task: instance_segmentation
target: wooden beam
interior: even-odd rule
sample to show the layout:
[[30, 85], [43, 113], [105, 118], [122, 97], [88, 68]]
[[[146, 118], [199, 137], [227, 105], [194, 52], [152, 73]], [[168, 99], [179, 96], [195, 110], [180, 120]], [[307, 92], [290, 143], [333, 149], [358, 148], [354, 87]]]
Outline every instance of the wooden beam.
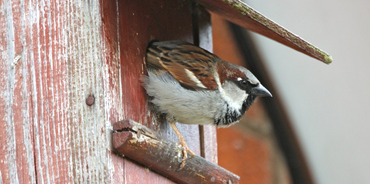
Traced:
[[192, 159], [190, 154], [188, 154], [188, 158], [183, 169], [178, 169], [182, 160], [182, 148], [179, 144], [164, 140], [155, 132], [145, 126], [130, 120], [124, 120], [113, 124], [113, 146], [117, 152], [161, 174], [178, 183], [188, 184], [197, 183], [228, 183], [232, 184], [239, 183], [239, 176], [236, 175], [213, 163], [197, 155], [195, 155]]
[[329, 65], [332, 61], [332, 56], [331, 56], [317, 47], [309, 43], [293, 33], [266, 17], [249, 6], [243, 2], [239, 0], [196, 0], [201, 4], [211, 11], [221, 16], [227, 20], [237, 24], [252, 31], [260, 34], [278, 42], [323, 62]]

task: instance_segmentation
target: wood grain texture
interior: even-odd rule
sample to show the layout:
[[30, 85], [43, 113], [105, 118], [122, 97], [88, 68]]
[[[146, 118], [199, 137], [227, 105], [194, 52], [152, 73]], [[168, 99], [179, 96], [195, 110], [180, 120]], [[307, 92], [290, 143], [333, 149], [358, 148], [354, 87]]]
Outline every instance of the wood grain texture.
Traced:
[[[102, 41], [103, 53], [103, 74], [104, 94], [105, 116], [106, 124], [109, 128], [105, 129], [109, 150], [112, 150], [111, 139], [111, 135], [110, 133], [112, 130], [110, 126], [112, 122], [116, 122], [123, 118], [124, 113], [123, 109], [122, 94], [121, 71], [119, 45], [119, 36], [118, 15], [118, 1], [112, 0], [100, 0], [101, 6], [102, 32], [103, 42]], [[124, 160], [119, 156], [109, 151], [109, 156], [111, 160], [107, 172], [110, 182], [108, 183], [125, 183], [124, 166]]]
[[[0, 105], [6, 111], [1, 111], [1, 152], [0, 159], [1, 183], [69, 183], [73, 182], [86, 183], [93, 181], [100, 183], [108, 183], [111, 179], [111, 173], [114, 163], [109, 148], [109, 139], [106, 126], [107, 122], [104, 104], [104, 75], [102, 55], [103, 51], [102, 46], [100, 4], [96, 1], [85, 2], [81, 1], [44, 1], [6, 0], [0, 2], [1, 21], [0, 25], [1, 33], [1, 60], [0, 71], [2, 75]], [[85, 99], [89, 93], [94, 94], [97, 106], [88, 107], [85, 103]]]
[[[120, 0], [93, 0], [89, 1], [75, 0], [5, 0], [0, 2], [0, 59], [0, 94], [0, 122], [0, 183], [11, 183], [138, 183], [149, 181], [153, 183], [174, 183], [167, 179], [113, 153], [111, 142], [111, 123], [127, 118], [133, 119], [157, 131], [166, 138], [178, 142], [176, 135], [166, 122], [157, 122], [147, 109], [145, 93], [140, 83], [140, 79], [145, 73], [144, 56], [148, 42], [152, 40], [182, 40], [193, 42], [193, 37], [192, 2], [180, 0], [140, 1]], [[189, 146], [195, 153], [200, 154], [200, 144], [199, 129], [197, 125], [180, 125], [179, 128], [187, 141]], [[90, 95], [94, 95], [95, 101], [92, 106], [86, 105], [85, 100]], [[209, 46], [212, 41], [202, 42]], [[208, 34], [210, 28], [206, 28], [204, 33]]]
[[[71, 153], [71, 168], [73, 181], [80, 183], [88, 183], [92, 182], [101, 183], [111, 183], [113, 166], [120, 163], [113, 162], [113, 155], [110, 151], [109, 125], [108, 121], [110, 106], [106, 106], [112, 96], [105, 93], [111, 93], [105, 89], [104, 81], [108, 80], [109, 75], [106, 70], [110, 68], [106, 64], [107, 60], [103, 60], [104, 54], [110, 48], [106, 49], [103, 44], [101, 9], [99, 1], [72, 1], [67, 5], [66, 12], [66, 23], [67, 41], [68, 45], [67, 49], [69, 100], [69, 125]], [[95, 98], [95, 102], [93, 106], [87, 106], [85, 100], [89, 94], [93, 94]]]

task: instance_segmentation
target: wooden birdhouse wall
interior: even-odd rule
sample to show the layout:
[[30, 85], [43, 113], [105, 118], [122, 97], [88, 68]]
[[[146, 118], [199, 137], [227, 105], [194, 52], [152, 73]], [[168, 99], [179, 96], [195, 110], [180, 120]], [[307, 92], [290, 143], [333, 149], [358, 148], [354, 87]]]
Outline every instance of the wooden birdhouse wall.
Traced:
[[[212, 40], [209, 14], [201, 7], [192, 1], [175, 0], [142, 1], [120, 0], [81, 1], [69, 0], [64, 1], [52, 0], [5, 0], [0, 2], [0, 47], [1, 53], [0, 76], [0, 145], [0, 183], [140, 183], [146, 181], [153, 183], [173, 183], [167, 179], [114, 153], [112, 149], [111, 124], [120, 120], [128, 118], [141, 123], [157, 131], [163, 136], [174, 141], [178, 141], [176, 136], [166, 123], [156, 122], [146, 106], [146, 97], [139, 78], [146, 74], [145, 61], [146, 46], [152, 40], [186, 40], [212, 51]], [[179, 128], [191, 149], [196, 153], [213, 162], [217, 162], [215, 127], [192, 125], [180, 125]], [[92, 96], [94, 100], [92, 105], [85, 100]]]

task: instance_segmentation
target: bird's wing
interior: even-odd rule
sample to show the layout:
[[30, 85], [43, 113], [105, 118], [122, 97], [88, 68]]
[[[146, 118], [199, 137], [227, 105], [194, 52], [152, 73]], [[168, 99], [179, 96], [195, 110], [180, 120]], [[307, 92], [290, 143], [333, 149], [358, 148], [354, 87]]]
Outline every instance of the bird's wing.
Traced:
[[181, 41], [166, 41], [162, 42], [156, 42], [152, 43], [148, 46], [147, 53], [147, 65], [148, 69], [152, 70], [163, 71], [167, 71], [173, 75], [182, 85], [190, 89], [194, 89], [215, 90], [218, 86], [213, 73], [215, 72], [215, 62], [218, 62], [219, 58], [211, 53], [199, 47], [193, 45], [189, 43]]

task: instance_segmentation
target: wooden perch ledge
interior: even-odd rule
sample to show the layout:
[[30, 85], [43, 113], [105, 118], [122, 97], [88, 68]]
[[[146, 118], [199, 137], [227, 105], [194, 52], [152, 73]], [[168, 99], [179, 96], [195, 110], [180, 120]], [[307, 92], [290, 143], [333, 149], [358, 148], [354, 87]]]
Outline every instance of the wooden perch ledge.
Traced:
[[[192, 158], [187, 160], [184, 168], [179, 169], [179, 166], [182, 160], [182, 149], [180, 145], [163, 139], [156, 133], [144, 126], [131, 120], [124, 120], [113, 124], [113, 145], [117, 152], [122, 154], [126, 157], [137, 162], [178, 183], [188, 184], [199, 183], [219, 183], [232, 184], [239, 183], [239, 177], [236, 175], [213, 163], [208, 161], [201, 157], [196, 155]], [[189, 153], [188, 158], [192, 157]]]

